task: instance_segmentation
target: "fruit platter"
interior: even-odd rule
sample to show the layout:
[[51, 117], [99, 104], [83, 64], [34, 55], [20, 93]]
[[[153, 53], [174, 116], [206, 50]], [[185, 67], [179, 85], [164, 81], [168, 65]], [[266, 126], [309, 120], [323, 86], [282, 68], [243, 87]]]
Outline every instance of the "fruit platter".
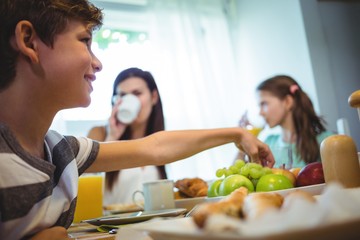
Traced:
[[208, 198], [226, 196], [230, 194], [235, 190], [241, 187], [247, 188], [250, 193], [255, 192], [263, 192], [276, 191], [304, 187], [309, 187], [305, 189], [312, 189], [311, 185], [324, 185], [325, 181], [321, 162], [316, 162], [309, 164], [302, 168], [283, 169], [281, 168], [272, 168], [264, 167], [257, 163], [245, 162], [244, 160], [238, 159], [231, 166], [222, 168], [216, 171], [216, 179], [212, 182], [208, 188], [208, 195], [207, 193]]

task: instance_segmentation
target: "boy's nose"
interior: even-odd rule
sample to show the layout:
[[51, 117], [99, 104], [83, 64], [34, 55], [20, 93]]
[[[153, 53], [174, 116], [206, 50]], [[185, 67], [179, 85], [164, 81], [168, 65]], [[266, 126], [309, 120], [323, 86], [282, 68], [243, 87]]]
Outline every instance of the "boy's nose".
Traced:
[[92, 66], [95, 71], [96, 72], [100, 72], [102, 69], [102, 64], [100, 60], [94, 55], [93, 56]]

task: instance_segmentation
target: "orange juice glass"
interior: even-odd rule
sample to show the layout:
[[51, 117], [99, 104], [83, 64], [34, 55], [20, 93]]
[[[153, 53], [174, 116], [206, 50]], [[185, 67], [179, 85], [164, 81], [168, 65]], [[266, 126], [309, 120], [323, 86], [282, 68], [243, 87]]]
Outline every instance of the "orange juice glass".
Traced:
[[78, 190], [78, 196], [77, 201], [74, 218], [74, 222], [77, 223], [83, 220], [93, 218], [101, 217], [103, 214], [103, 178], [104, 180], [103, 174], [85, 174], [79, 177]]
[[262, 128], [251, 126], [246, 126], [246, 129], [255, 136], [257, 137], [261, 131], [262, 129]]

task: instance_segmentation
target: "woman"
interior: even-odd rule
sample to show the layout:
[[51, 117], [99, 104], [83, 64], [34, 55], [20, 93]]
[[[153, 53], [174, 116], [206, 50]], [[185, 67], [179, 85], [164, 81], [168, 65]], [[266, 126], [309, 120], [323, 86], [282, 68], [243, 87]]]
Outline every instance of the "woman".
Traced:
[[[126, 140], [141, 138], [158, 131], [164, 130], [164, 118], [161, 100], [157, 86], [153, 77], [150, 72], [144, 71], [138, 68], [130, 68], [121, 72], [115, 80], [113, 86], [112, 103], [113, 109], [107, 126], [100, 126], [92, 128], [87, 137], [100, 141]], [[105, 186], [104, 205], [119, 203], [128, 203], [132, 202], [132, 196], [133, 192], [142, 188], [142, 183], [148, 181], [163, 179], [167, 178], [164, 166], [147, 166], [143, 167], [126, 169], [119, 171], [106, 173], [105, 182]], [[118, 107], [121, 103], [121, 97], [127, 94], [133, 94], [140, 100], [141, 106], [138, 116], [131, 124], [125, 124], [119, 121], [116, 116]]]
[[[326, 131], [324, 124], [324, 120], [320, 117], [316, 115], [312, 102], [308, 96], [294, 79], [288, 76], [283, 75], [279, 75], [266, 80], [260, 84], [257, 88], [259, 98], [260, 114], [263, 117], [270, 128], [280, 126], [281, 130], [281, 134], [271, 134], [264, 139], [264, 142], [268, 144], [274, 155], [275, 161], [275, 167], [278, 168], [285, 166], [288, 168], [302, 167], [311, 162], [320, 161], [320, 153], [319, 146], [322, 141], [333, 133]], [[290, 157], [287, 159], [281, 159], [280, 153], [276, 150], [279, 147], [290, 149]]]

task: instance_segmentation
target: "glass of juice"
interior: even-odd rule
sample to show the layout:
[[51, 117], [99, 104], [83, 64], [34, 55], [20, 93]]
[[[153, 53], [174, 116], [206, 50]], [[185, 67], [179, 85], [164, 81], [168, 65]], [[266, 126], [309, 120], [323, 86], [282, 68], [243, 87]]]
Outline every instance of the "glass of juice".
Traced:
[[84, 174], [79, 177], [77, 202], [75, 212], [74, 218], [74, 222], [77, 223], [83, 220], [93, 218], [101, 217], [103, 214], [103, 196], [104, 174], [100, 173], [94, 174]]

